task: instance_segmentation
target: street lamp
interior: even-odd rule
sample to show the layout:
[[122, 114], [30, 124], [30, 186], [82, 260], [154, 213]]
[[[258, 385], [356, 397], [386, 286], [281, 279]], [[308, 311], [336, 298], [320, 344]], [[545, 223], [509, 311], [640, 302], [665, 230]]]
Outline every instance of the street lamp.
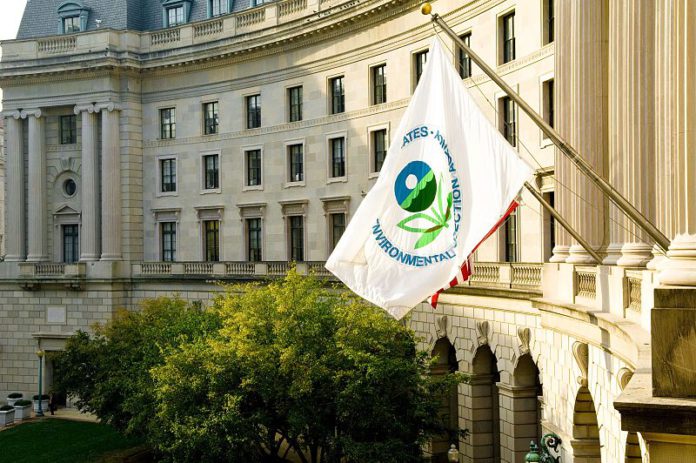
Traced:
[[38, 387], [38, 408], [36, 412], [36, 417], [43, 417], [44, 415], [42, 407], [42, 376], [43, 358], [45, 354], [44, 350], [39, 349], [36, 354], [39, 359]]
[[447, 459], [449, 463], [458, 463], [459, 461], [459, 452], [456, 447], [455, 444], [451, 444], [451, 447], [447, 453]]

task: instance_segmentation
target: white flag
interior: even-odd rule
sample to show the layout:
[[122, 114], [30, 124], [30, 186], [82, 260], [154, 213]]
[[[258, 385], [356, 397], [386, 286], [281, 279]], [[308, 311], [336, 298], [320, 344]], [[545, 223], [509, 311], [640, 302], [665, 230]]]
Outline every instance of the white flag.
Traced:
[[378, 180], [363, 201], [325, 266], [357, 294], [400, 318], [420, 302], [468, 276], [466, 262], [479, 243], [493, 231], [516, 206], [515, 199], [532, 171], [478, 108], [436, 38], [431, 47], [426, 67], [410, 103], [392, 140]]

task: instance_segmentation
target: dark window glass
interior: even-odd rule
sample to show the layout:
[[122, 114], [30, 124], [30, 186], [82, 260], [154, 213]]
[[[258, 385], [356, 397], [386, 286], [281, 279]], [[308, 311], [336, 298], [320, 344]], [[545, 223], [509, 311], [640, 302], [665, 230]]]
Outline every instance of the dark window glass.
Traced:
[[247, 109], [247, 129], [259, 128], [261, 125], [261, 114], [260, 95], [255, 95], [246, 97]]
[[213, 262], [219, 261], [219, 221], [215, 220], [204, 221], [205, 241], [205, 251], [206, 261]]
[[164, 159], [160, 161], [161, 175], [161, 192], [176, 192], [176, 159]]
[[204, 104], [204, 133], [207, 135], [214, 134], [218, 134], [219, 123], [218, 102], [212, 102]]
[[374, 171], [378, 173], [381, 169], [387, 154], [387, 150], [386, 129], [380, 129], [372, 132], [372, 137], [374, 164]]
[[502, 131], [505, 138], [512, 146], [516, 146], [516, 114], [514, 102], [508, 97], [501, 98], [503, 124]]
[[288, 147], [289, 155], [289, 172], [290, 176], [289, 181], [294, 182], [302, 181], [304, 179], [303, 174], [303, 146], [300, 144], [296, 145], [291, 145]]
[[167, 108], [163, 109], [160, 109], [161, 133], [161, 139], [171, 139], [176, 138], [176, 112], [175, 108]]
[[[544, 112], [544, 119], [553, 129], [554, 125], [554, 80], [552, 79], [543, 83], [543, 90]], [[544, 138], [548, 138], [547, 137], [544, 133]]]
[[168, 26], [170, 27], [179, 25], [185, 23], [184, 16], [184, 6], [178, 6], [176, 7], [168, 8], [167, 10]]
[[210, 12], [211, 16], [216, 16], [227, 13], [227, 8], [226, 4], [227, 0], [210, 0]]
[[79, 229], [78, 225], [62, 225], [63, 237], [63, 263], [74, 263], [79, 261]]
[[61, 144], [75, 144], [77, 140], [76, 127], [76, 115], [69, 115], [65, 116], [60, 116], [60, 136]]
[[552, 43], [555, 39], [555, 25], [554, 0], [544, 0], [545, 4], [546, 16], [546, 32], [545, 43]]
[[416, 81], [416, 85], [419, 81], [424, 71], [427, 60], [428, 54], [428, 50], [424, 50], [426, 51], [419, 52], [414, 55], [415, 63]]
[[303, 219], [303, 216], [290, 216], [290, 260], [295, 261], [304, 261]]
[[338, 242], [343, 234], [345, 230], [346, 225], [345, 220], [345, 213], [335, 213], [330, 215], [331, 223], [331, 228], [332, 250], [335, 249]]
[[301, 86], [288, 89], [289, 111], [289, 122], [302, 121], [303, 88]]
[[344, 85], [343, 76], [330, 79], [331, 107], [331, 113], [334, 114], [341, 113], [345, 111], [345, 104]]
[[386, 65], [383, 64], [372, 68], [373, 96], [373, 104], [379, 104], [386, 103], [387, 99], [386, 69]]
[[213, 155], [207, 155], [203, 157], [204, 161], [205, 189], [215, 189], [219, 188], [219, 158], [217, 154]]
[[262, 184], [261, 157], [261, 150], [252, 150], [246, 151], [247, 171], [247, 186], [257, 186]]
[[176, 222], [163, 222], [160, 224], [161, 230], [161, 252], [162, 260], [168, 262], [172, 262], [176, 260]]
[[515, 59], [515, 36], [514, 23], [515, 13], [513, 12], [506, 15], [502, 18], [503, 36], [503, 63], [506, 63]]
[[505, 262], [518, 262], [517, 249], [517, 215], [515, 211], [509, 215], [503, 227], [505, 251]]
[[261, 222], [260, 218], [246, 219], [247, 226], [248, 252], [248, 261], [257, 262], [262, 260]]
[[[471, 60], [469, 56], [463, 49], [459, 48], [458, 51], [458, 67], [460, 75], [463, 79], [471, 77], [472, 73], [472, 67]], [[471, 36], [471, 32], [461, 36], [462, 41], [468, 46], [470, 46]]]
[[67, 34], [72, 33], [81, 32], [81, 24], [79, 16], [73, 16], [69, 17], [63, 18], [63, 32]]
[[331, 171], [332, 177], [343, 177], [346, 175], [345, 168], [345, 138], [336, 138], [330, 140], [331, 154], [331, 163], [332, 167]]

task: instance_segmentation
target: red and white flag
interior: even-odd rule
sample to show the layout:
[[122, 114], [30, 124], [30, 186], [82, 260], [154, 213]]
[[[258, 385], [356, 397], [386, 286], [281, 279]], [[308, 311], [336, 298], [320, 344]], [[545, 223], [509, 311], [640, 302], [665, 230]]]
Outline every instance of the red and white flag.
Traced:
[[516, 152], [482, 113], [468, 91], [436, 38], [432, 44], [424, 73], [398, 128], [395, 132], [378, 180], [363, 201], [325, 266], [357, 294], [386, 310], [399, 319], [427, 297], [435, 306], [439, 292], [466, 280], [471, 272], [469, 257], [479, 244], [497, 229], [518, 204], [514, 201], [525, 181], [532, 175], [532, 169]]

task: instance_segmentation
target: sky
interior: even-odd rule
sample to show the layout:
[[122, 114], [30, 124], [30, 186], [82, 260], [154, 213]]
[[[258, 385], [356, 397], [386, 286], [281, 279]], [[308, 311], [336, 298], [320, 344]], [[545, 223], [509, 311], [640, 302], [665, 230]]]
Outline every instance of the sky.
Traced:
[[[3, 40], [14, 39], [16, 35], [27, 0], [0, 0], [0, 41]], [[0, 88], [0, 111], [2, 108], [2, 102], [1, 104], [2, 92]], [[2, 53], [0, 46], [0, 57]]]

